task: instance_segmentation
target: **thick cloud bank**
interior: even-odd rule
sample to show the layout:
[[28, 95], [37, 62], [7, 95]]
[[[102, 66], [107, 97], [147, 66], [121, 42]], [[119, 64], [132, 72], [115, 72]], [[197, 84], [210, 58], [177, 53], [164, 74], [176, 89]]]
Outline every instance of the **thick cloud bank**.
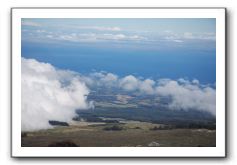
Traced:
[[42, 63], [32, 59], [27, 59], [21, 58], [22, 68], [22, 114], [21, 118], [22, 120], [22, 131], [31, 131], [41, 129], [46, 129], [51, 127], [48, 122], [50, 120], [56, 120], [61, 121], [70, 122], [75, 115], [75, 109], [88, 109], [91, 105], [87, 102], [86, 97], [89, 93], [89, 89], [86, 87], [85, 83], [81, 82], [79, 76], [72, 72], [68, 71], [59, 70], [55, 68], [51, 65], [46, 63]]

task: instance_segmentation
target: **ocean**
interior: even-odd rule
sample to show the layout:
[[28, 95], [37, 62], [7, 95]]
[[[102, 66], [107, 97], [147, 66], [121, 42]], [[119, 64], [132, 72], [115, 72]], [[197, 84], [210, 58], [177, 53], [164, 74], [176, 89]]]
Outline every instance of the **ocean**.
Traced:
[[191, 80], [198, 79], [203, 84], [212, 84], [216, 82], [216, 54], [215, 50], [194, 50], [186, 48], [160, 49], [144, 49], [139, 47], [127, 48], [126, 46], [116, 47], [108, 45], [107, 47], [98, 45], [91, 46], [89, 45], [78, 45], [74, 46], [68, 45], [63, 46], [55, 44], [39, 44], [23, 42], [22, 47], [22, 57], [35, 59], [41, 62], [47, 62], [60, 69], [66, 69], [75, 71], [84, 74], [103, 71], [112, 73], [121, 76], [132, 75], [145, 78], [150, 78], [154, 79], [165, 78], [176, 79], [183, 78]]

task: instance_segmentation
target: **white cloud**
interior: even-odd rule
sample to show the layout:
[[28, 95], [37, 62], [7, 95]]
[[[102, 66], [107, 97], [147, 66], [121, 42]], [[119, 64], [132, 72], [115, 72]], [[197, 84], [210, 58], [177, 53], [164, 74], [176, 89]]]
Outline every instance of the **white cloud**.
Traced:
[[139, 80], [135, 77], [131, 75], [124, 77], [123, 79], [122, 77], [119, 83], [120, 87], [125, 90], [130, 91], [132, 91], [137, 90], [137, 89], [139, 85]]
[[123, 30], [119, 27], [111, 27], [97, 26], [78, 26], [75, 28], [80, 29], [94, 30], [103, 31], [120, 31]]
[[183, 35], [184, 38], [189, 39], [193, 39], [194, 38], [193, 34], [189, 32], [185, 32]]
[[85, 76], [82, 78], [88, 85], [92, 87], [96, 85], [97, 86], [103, 86], [112, 87], [116, 87], [118, 82], [118, 76], [114, 74], [110, 73], [102, 72], [94, 72], [96, 73], [92, 73], [88, 76]]
[[45, 33], [47, 31], [43, 30], [36, 30], [36, 33]]
[[174, 41], [173, 39], [173, 42], [182, 43], [185, 41], [175, 39]]
[[154, 89], [155, 81], [150, 79], [147, 79], [143, 81], [140, 81], [139, 90], [143, 93], [150, 94], [154, 94]]
[[195, 79], [191, 82], [194, 84], [199, 84], [199, 80]]
[[170, 109], [177, 110], [194, 110], [205, 111], [215, 115], [216, 105], [216, 92], [214, 88], [212, 88], [208, 85], [204, 85], [200, 84], [199, 80], [195, 79], [191, 81], [187, 80], [188, 79], [181, 78], [177, 80], [165, 79], [160, 79], [156, 81], [149, 79], [141, 79], [131, 75], [119, 78], [118, 76], [110, 73], [101, 72], [97, 72], [84, 77], [83, 79], [89, 86], [94, 87], [98, 85], [104, 87], [104, 89], [109, 87], [113, 87], [119, 89], [129, 92], [136, 92], [136, 94], [145, 95], [152, 95], [155, 97], [161, 97], [159, 96], [171, 98], [171, 103], [170, 101], [168, 105]]
[[116, 41], [120, 40], [120, 41], [124, 40], [137, 41], [144, 40], [145, 38], [141, 36], [136, 35], [132, 35], [118, 34], [103, 34], [101, 35], [97, 35], [98, 37], [96, 38], [103, 40], [118, 40]]
[[154, 94], [154, 89], [153, 89], [156, 82], [154, 80], [148, 79], [142, 80], [132, 75], [130, 75], [123, 77], [120, 78], [116, 75], [111, 73], [103, 72], [95, 72], [93, 73], [92, 73], [87, 76], [81, 76], [81, 80], [85, 82], [89, 87], [103, 86], [105, 88], [111, 87], [121, 89], [125, 91], [132, 92], [137, 91], [135, 92], [139, 92], [142, 94]]
[[105, 34], [87, 33], [81, 33], [75, 34], [77, 33], [73, 33], [71, 34], [55, 35], [55, 39], [64, 40], [74, 42], [90, 42], [105, 41], [109, 41], [107, 40], [114, 41], [138, 41], [145, 40], [145, 38], [141, 36], [135, 35], [116, 34]]
[[34, 34], [33, 39], [36, 40], [42, 41], [43, 40], [60, 41], [79, 42], [100, 42], [109, 41], [118, 42], [129, 41], [133, 41], [137, 42], [138, 41], [142, 41], [147, 40], [147, 38], [139, 35], [133, 35], [118, 33], [91, 33], [93, 32], [87, 33], [78, 33], [72, 32], [74, 33], [62, 32], [51, 32], [44, 30], [38, 30], [23, 31], [25, 32], [24, 35], [26, 35], [30, 33], [33, 33]]
[[216, 111], [216, 93], [215, 89], [208, 87], [202, 88], [198, 86], [199, 82], [196, 80], [193, 81], [193, 83], [187, 82], [180, 83], [177, 81], [171, 80], [161, 85], [156, 87], [156, 91], [157, 95], [169, 97], [171, 97], [172, 100], [169, 106], [171, 109], [175, 109], [180, 110], [178, 109], [189, 110], [195, 110], [206, 111], [214, 115], [215, 115]]
[[24, 26], [28, 26], [39, 27], [41, 26], [39, 23], [27, 21], [23, 21], [20, 23]]
[[195, 33], [185, 32], [182, 37], [185, 39], [192, 39], [207, 40], [215, 40], [216, 38], [215, 33]]
[[207, 32], [201, 33], [193, 33], [189, 32], [179, 33], [175, 33], [171, 31], [164, 31], [164, 33], [161, 37], [167, 41], [173, 41], [171, 42], [182, 43], [186, 41], [184, 40], [214, 40], [216, 39], [215, 34], [216, 33], [205, 33]]
[[55, 120], [67, 122], [71, 121], [75, 114], [75, 109], [87, 109], [91, 107], [91, 103], [87, 103], [87, 95], [89, 94], [89, 90], [86, 86], [75, 73], [68, 71], [58, 70], [51, 65], [46, 63], [42, 63], [32, 59], [26, 59], [22, 58], [22, 84], [21, 82], [22, 90], [22, 131], [29, 131], [41, 129], [46, 129], [51, 127], [48, 122], [50, 120]]
[[[184, 84], [188, 84], [189, 82], [189, 81], [183, 78], [179, 78], [177, 81], [179, 82], [177, 83]], [[166, 83], [170, 81], [170, 79], [166, 82]]]
[[107, 73], [105, 77], [104, 75], [101, 79], [101, 81], [107, 83], [108, 82], [109, 83], [113, 82], [112, 83], [117, 81], [118, 77], [118, 76], [111, 73], [108, 73], [108, 75]]

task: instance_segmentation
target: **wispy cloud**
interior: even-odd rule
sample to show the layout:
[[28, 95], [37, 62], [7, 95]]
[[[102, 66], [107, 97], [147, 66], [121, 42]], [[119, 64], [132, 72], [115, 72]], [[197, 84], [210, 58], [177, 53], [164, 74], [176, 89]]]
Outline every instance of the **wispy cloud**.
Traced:
[[114, 32], [119, 31], [123, 30], [119, 27], [111, 27], [97, 26], [75, 26], [75, 28], [80, 29], [92, 30], [105, 31], [116, 31]]
[[39, 27], [42, 25], [40, 24], [35, 22], [29, 21], [23, 21], [20, 23], [24, 26], [28, 26]]
[[186, 41], [184, 40], [209, 40], [214, 41], [216, 38], [215, 33], [209, 33], [205, 32], [201, 33], [193, 33], [189, 32], [181, 33], [175, 33], [171, 31], [164, 31], [164, 32], [161, 36], [161, 38], [163, 38], [168, 41], [171, 41], [181, 43]]
[[80, 34], [74, 33], [70, 33], [72, 34], [67, 34], [56, 36], [55, 35], [55, 39], [62, 40], [70, 41], [75, 42], [88, 42], [105, 41], [136, 41], [140, 41], [145, 39], [145, 37], [140, 36], [136, 35], [132, 35], [118, 34], [112, 34], [106, 33], [106, 34], [88, 33], [78, 33]]
[[[64, 41], [75, 42], [91, 42], [110, 41], [142, 41], [147, 40], [147, 38], [143, 36], [137, 35], [133, 35], [118, 33], [78, 33], [72, 32], [74, 33], [62, 32], [48, 32], [45, 30], [34, 30], [36, 31], [31, 31], [31, 34], [33, 33], [35, 34], [33, 39], [36, 40], [38, 39], [39, 41], [46, 40]], [[27, 30], [26, 34], [27, 32], [26, 36], [30, 34]]]
[[207, 40], [215, 40], [216, 38], [215, 33], [196, 33], [186, 32], [183, 34], [183, 38], [186, 39], [192, 39]]

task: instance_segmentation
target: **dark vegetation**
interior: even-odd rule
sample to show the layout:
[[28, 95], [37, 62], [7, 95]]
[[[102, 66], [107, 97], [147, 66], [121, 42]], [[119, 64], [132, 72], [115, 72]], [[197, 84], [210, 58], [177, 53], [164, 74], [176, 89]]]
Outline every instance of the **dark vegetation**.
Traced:
[[50, 120], [48, 121], [50, 125], [57, 126], [68, 126], [70, 125], [66, 122], [63, 122]]
[[104, 130], [109, 131], [119, 131], [123, 130], [123, 127], [116, 125], [112, 125], [114, 126], [109, 126], [104, 128]]
[[149, 130], [155, 130], [153, 131], [158, 130], [168, 130], [173, 129], [176, 127], [169, 125], [163, 125], [161, 126], [157, 127], [159, 126], [155, 126]]
[[27, 133], [26, 132], [22, 132], [21, 135], [22, 139], [24, 137], [27, 137]]
[[105, 123], [119, 123], [119, 121], [115, 120], [104, 120]]
[[79, 121], [84, 120], [88, 122], [105, 122], [103, 120], [95, 115], [86, 113], [83, 113], [78, 116], [73, 118], [74, 121]]
[[138, 127], [138, 126], [133, 129], [141, 129], [141, 127]]
[[216, 129], [216, 125], [213, 123], [206, 123], [208, 124], [204, 123], [205, 124], [201, 123], [193, 123], [183, 124], [185, 123], [179, 124], [180, 123], [173, 125], [166, 125], [158, 126], [160, 127], [155, 126], [149, 130], [164, 130], [179, 129], [203, 129], [214, 130]]
[[77, 111], [78, 115], [77, 119], [84, 118], [86, 121], [91, 122], [98, 122], [113, 123], [117, 123], [120, 121], [114, 120], [104, 120], [100, 118], [102, 116], [106, 118], [122, 118], [128, 120], [133, 120], [145, 122], [150, 122], [156, 124], [162, 124], [166, 125], [160, 128], [153, 128], [156, 130], [161, 129], [165, 130], [166, 129], [183, 128], [198, 129], [204, 128], [206, 129], [215, 130], [216, 128], [216, 122], [215, 117], [210, 114], [206, 112], [197, 111], [193, 110], [188, 111], [180, 110], [179, 111], [169, 110], [164, 108], [160, 110], [146, 109], [138, 109], [140, 108], [134, 109], [112, 109], [106, 108], [108, 109], [102, 109], [96, 108], [96, 109], [88, 111]]
[[91, 113], [90, 113], [84, 112], [86, 113], [80, 113], [80, 115], [76, 117], [73, 118], [73, 120], [78, 121], [82, 120], [82, 119], [88, 122], [97, 122], [112, 123], [119, 123], [119, 121], [115, 120], [103, 119], [99, 117], [98, 116]]
[[48, 147], [81, 147], [79, 146], [73, 142], [71, 141], [61, 141], [59, 142], [54, 142], [48, 145]]
[[209, 122], [205, 123], [201, 123], [201, 122], [199, 123], [195, 123], [181, 124], [177, 124], [176, 123], [175, 128], [182, 128], [197, 129], [203, 129], [216, 130], [216, 124], [214, 123]]

